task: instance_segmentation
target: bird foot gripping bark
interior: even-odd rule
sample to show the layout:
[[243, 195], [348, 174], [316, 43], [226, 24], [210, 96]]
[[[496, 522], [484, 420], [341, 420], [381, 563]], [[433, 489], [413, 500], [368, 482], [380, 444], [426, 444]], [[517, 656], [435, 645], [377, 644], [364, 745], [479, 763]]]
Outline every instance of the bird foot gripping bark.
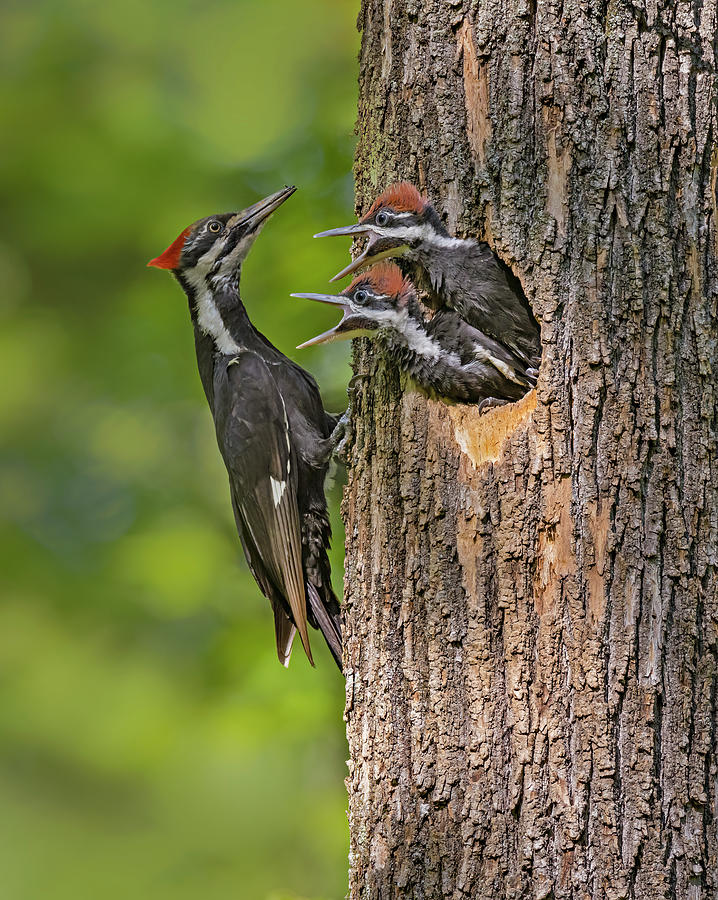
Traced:
[[329, 439], [332, 457], [340, 461], [345, 465], [349, 465], [349, 450], [354, 438], [349, 408], [347, 409], [341, 417], [332, 432]]
[[510, 401], [494, 397], [489, 397], [483, 399], [478, 405], [478, 411], [479, 415], [483, 415], [491, 409], [497, 407], [505, 405]]

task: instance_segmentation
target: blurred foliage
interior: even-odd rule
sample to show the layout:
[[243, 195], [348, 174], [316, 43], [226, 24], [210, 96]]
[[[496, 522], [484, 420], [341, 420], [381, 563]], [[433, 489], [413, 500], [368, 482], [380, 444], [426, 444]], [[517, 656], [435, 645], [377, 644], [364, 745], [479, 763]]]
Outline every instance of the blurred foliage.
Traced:
[[[319, 290], [347, 257], [347, 243], [312, 241], [313, 232], [345, 221], [352, 211], [351, 162], [355, 108], [356, 2], [223, 0], [93, 3], [88, 0], [35, 0], [33, 4], [5, 3], [0, 13], [2, 145], [0, 149], [0, 367], [2, 603], [0, 607], [0, 844], [1, 896], [9, 900], [246, 898], [341, 897], [346, 890], [347, 846], [344, 785], [343, 683], [318, 633], [313, 640], [318, 669], [311, 670], [298, 645], [288, 672], [276, 662], [271, 611], [247, 571], [232, 521], [227, 486], [196, 369], [186, 302], [176, 283], [144, 265], [197, 217], [244, 206], [290, 182], [301, 188], [267, 226], [243, 271], [243, 295], [254, 322], [283, 350], [316, 374], [330, 410], [346, 406], [347, 345], [297, 352], [293, 346], [332, 322], [332, 312], [287, 297], [291, 290]], [[334, 572], [341, 588], [342, 542], [336, 487], [331, 497], [335, 526]]]

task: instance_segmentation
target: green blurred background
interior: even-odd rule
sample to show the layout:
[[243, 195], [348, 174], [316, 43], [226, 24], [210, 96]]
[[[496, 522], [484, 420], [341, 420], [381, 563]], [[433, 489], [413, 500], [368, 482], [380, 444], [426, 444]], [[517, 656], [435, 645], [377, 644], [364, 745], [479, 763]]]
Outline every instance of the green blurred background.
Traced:
[[[347, 243], [312, 241], [314, 231], [346, 222], [352, 213], [351, 163], [356, 102], [357, 2], [223, 0], [96, 3], [89, 0], [36, 0], [31, 4], [6, 2], [0, 14], [0, 197], [0, 332], [2, 467], [0, 471], [0, 805], [0, 900], [170, 898], [339, 898], [345, 894], [348, 844], [344, 784], [343, 682], [318, 634], [313, 641], [318, 668], [312, 670], [297, 646], [288, 672], [276, 660], [271, 612], [247, 571], [232, 521], [227, 484], [198, 377], [185, 298], [167, 274], [144, 267], [194, 218], [246, 205], [290, 182], [301, 188], [264, 231], [243, 270], [243, 295], [254, 322], [284, 351], [314, 372], [332, 411], [345, 407], [349, 348], [342, 344], [300, 352], [294, 346], [334, 321], [331, 311], [287, 297], [291, 290], [319, 290], [346, 259]], [[331, 495], [335, 532], [334, 571], [341, 589], [342, 543], [336, 486]]]

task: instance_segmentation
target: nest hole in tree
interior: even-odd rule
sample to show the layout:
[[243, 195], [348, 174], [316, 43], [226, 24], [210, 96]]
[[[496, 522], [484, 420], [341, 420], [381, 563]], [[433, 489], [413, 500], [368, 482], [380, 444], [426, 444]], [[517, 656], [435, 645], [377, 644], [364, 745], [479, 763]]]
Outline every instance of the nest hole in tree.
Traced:
[[[476, 405], [458, 404], [449, 406], [449, 415], [453, 424], [455, 441], [476, 468], [485, 462], [495, 462], [499, 457], [501, 449], [508, 436], [519, 427], [527, 422], [536, 406], [536, 389], [532, 389], [520, 399], [480, 414]], [[521, 294], [535, 319], [541, 333], [541, 323], [533, 308], [523, 287], [522, 281], [499, 255], [496, 248], [491, 246], [498, 258], [509, 282], [516, 292]], [[543, 350], [543, 341], [541, 336], [541, 345]]]

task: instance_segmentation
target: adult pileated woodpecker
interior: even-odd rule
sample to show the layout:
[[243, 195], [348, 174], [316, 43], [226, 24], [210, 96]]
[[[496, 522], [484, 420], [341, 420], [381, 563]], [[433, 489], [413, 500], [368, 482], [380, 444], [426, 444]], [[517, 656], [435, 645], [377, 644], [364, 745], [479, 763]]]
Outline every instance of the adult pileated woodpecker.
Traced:
[[467, 323], [454, 311], [443, 309], [430, 316], [419, 300], [413, 285], [393, 263], [382, 262], [360, 275], [339, 295], [296, 293], [292, 297], [311, 299], [337, 306], [342, 312], [342, 319], [335, 327], [302, 344], [298, 348], [337, 339], [373, 332], [391, 352], [392, 358], [425, 389], [437, 396], [460, 401], [480, 403], [480, 408], [522, 398], [535, 384], [535, 376], [523, 360], [508, 348]]
[[281, 663], [288, 666], [293, 639], [297, 629], [307, 656], [313, 664], [306, 622], [320, 629], [340, 669], [342, 657], [339, 604], [330, 584], [330, 564], [326, 553], [331, 535], [323, 486], [333, 443], [332, 432], [338, 421], [324, 410], [316, 383], [310, 375], [276, 349], [250, 322], [239, 292], [241, 266], [266, 220], [296, 189], [288, 187], [242, 211], [211, 216], [188, 226], [161, 255], [148, 264], [171, 271], [188, 296], [200, 376], [214, 420], [219, 448], [227, 468], [235, 520], [249, 566], [263, 594], [270, 600], [274, 613], [277, 651]]
[[503, 343], [533, 367], [539, 366], [541, 355], [540, 330], [518, 280], [484, 242], [453, 237], [448, 233], [431, 203], [411, 184], [404, 182], [391, 186], [379, 196], [357, 224], [321, 232], [314, 237], [341, 235], [368, 235], [366, 248], [353, 262], [330, 280], [335, 281], [364, 268], [383, 258], [394, 257], [403, 271], [424, 294], [431, 308], [452, 308], [470, 324]]

